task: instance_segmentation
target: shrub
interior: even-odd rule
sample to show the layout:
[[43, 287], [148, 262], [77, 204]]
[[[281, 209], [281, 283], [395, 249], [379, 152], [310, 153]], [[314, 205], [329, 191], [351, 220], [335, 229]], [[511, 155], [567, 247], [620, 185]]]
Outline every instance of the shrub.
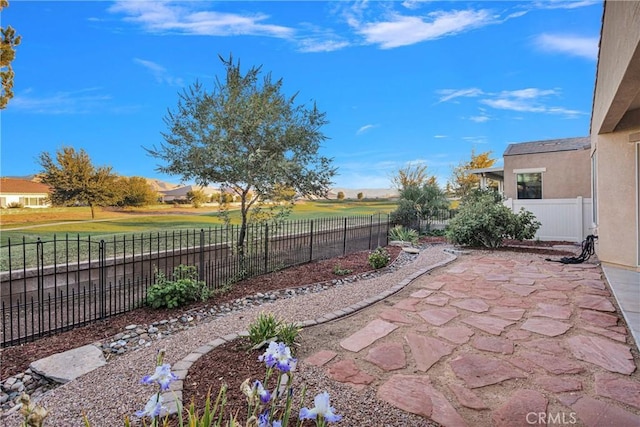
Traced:
[[369, 264], [375, 269], [379, 269], [384, 267], [388, 265], [391, 259], [389, 254], [385, 248], [379, 247], [369, 255], [368, 260]]
[[476, 190], [463, 199], [458, 213], [450, 222], [446, 234], [448, 239], [455, 244], [467, 246], [479, 246], [494, 248], [501, 246], [505, 238], [521, 240], [533, 238], [540, 225], [533, 214], [523, 209], [517, 214], [513, 213], [510, 209], [502, 204], [502, 197], [493, 190]]
[[389, 239], [395, 241], [407, 242], [413, 244], [417, 243], [419, 236], [417, 231], [413, 229], [406, 228], [400, 225], [396, 225], [396, 226], [392, 228], [389, 232]]
[[18, 202], [12, 202], [7, 205], [7, 208], [12, 209], [19, 209], [24, 208], [24, 205], [22, 203]]
[[342, 276], [350, 274], [354, 271], [350, 269], [343, 269], [339, 264], [335, 266], [334, 265], [333, 272], [334, 274], [340, 276]]
[[148, 290], [146, 303], [154, 308], [175, 308], [192, 301], [200, 300], [204, 301], [209, 297], [210, 293], [206, 283], [198, 280], [198, 273], [195, 266], [180, 265], [174, 269], [171, 281], [161, 272], [156, 272], [156, 282]]
[[340, 190], [337, 194], [337, 199], [340, 200], [344, 200], [345, 198], [345, 193], [341, 191]]
[[359, 200], [363, 200], [364, 198], [364, 194], [363, 192], [359, 192], [358, 194], [357, 192], [357, 199]]
[[254, 348], [260, 348], [270, 341], [277, 340], [284, 342], [289, 347], [293, 346], [301, 329], [296, 323], [291, 323], [287, 324], [278, 319], [271, 313], [266, 314], [261, 311], [255, 321], [250, 324], [248, 329], [249, 339]]
[[400, 199], [398, 203], [398, 207], [390, 214], [390, 222], [394, 224], [400, 225], [406, 228], [419, 227], [419, 213], [414, 202], [404, 199]]

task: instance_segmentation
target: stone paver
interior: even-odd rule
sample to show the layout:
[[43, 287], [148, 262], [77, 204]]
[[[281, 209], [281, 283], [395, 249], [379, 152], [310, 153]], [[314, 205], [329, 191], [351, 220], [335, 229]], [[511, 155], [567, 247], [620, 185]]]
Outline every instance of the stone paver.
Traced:
[[580, 335], [569, 337], [566, 341], [570, 350], [577, 359], [583, 360], [597, 365], [612, 372], [616, 372], [624, 374], [630, 374], [636, 369], [630, 349], [627, 345], [618, 344], [604, 338]]
[[421, 371], [426, 372], [445, 355], [451, 354], [455, 346], [448, 344], [443, 341], [430, 337], [413, 333], [409, 333], [404, 337], [410, 348], [412, 356], [416, 363], [416, 368]]
[[491, 334], [495, 335], [499, 335], [503, 332], [506, 327], [511, 325], [516, 322], [501, 319], [490, 316], [477, 315], [473, 315], [461, 320], [461, 321], [469, 325]]
[[316, 366], [323, 366], [337, 356], [336, 352], [328, 350], [322, 350], [304, 359], [304, 362]]
[[537, 333], [543, 335], [554, 337], [566, 333], [573, 325], [553, 320], [549, 319], [537, 318], [531, 318], [524, 322], [521, 327], [522, 329]]
[[538, 414], [546, 414], [548, 401], [541, 393], [533, 390], [523, 389], [521, 390], [516, 390], [506, 403], [492, 413], [492, 417], [495, 427], [508, 427], [531, 426], [531, 420], [538, 421]]
[[101, 350], [97, 347], [93, 345], [86, 345], [70, 350], [49, 356], [31, 363], [30, 366], [31, 370], [56, 382], [61, 383], [66, 383], [82, 375], [107, 364]]
[[464, 381], [471, 388], [477, 388], [499, 383], [510, 379], [521, 378], [526, 378], [525, 374], [508, 363], [496, 358], [473, 354], [466, 354], [453, 359], [450, 363], [450, 365], [456, 375]]
[[362, 329], [341, 341], [340, 345], [347, 350], [354, 352], [358, 352], [371, 344], [377, 340], [387, 335], [397, 328], [397, 326], [393, 324], [380, 319], [376, 319], [371, 322]]
[[471, 311], [476, 313], [480, 313], [488, 311], [490, 306], [482, 299], [464, 299], [466, 300], [452, 302], [450, 305], [466, 310]]
[[370, 348], [365, 360], [374, 364], [386, 371], [390, 371], [404, 368], [406, 365], [406, 355], [402, 343], [389, 343]]
[[607, 397], [618, 401], [619, 402], [633, 406], [640, 409], [640, 383], [620, 376], [607, 373], [597, 373], [595, 376], [595, 386], [597, 395]]
[[304, 361], [314, 360], [327, 371], [329, 376], [361, 390], [365, 387], [377, 389], [377, 397], [408, 412], [422, 416], [446, 426], [528, 426], [533, 425], [640, 426], [640, 383], [624, 320], [616, 311], [597, 266], [562, 265], [534, 260], [526, 261], [487, 256], [473, 256], [459, 260], [459, 264], [439, 274], [419, 276], [392, 306], [379, 309], [376, 319], [339, 343], [353, 353], [343, 352], [337, 362], [332, 352], [319, 352]]
[[418, 312], [419, 316], [432, 325], [441, 326], [445, 324], [454, 318], [458, 316], [457, 310], [450, 308], [439, 308], [437, 309], [430, 309]]

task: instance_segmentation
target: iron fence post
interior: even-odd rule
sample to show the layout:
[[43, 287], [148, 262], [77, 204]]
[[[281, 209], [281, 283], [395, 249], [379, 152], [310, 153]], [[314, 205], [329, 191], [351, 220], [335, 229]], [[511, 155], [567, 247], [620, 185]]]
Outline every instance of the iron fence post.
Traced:
[[200, 232], [199, 256], [199, 279], [200, 281], [204, 281], [204, 229], [201, 229]]

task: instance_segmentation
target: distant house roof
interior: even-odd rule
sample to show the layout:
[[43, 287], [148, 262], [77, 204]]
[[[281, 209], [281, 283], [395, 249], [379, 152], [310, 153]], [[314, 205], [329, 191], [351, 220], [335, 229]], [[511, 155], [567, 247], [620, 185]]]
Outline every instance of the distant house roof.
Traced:
[[210, 187], [203, 187], [192, 185], [185, 186], [169, 190], [160, 190], [159, 192], [164, 195], [167, 196], [181, 197], [185, 197], [189, 191], [203, 191], [205, 194], [210, 195], [220, 191], [220, 188]]
[[589, 149], [591, 145], [590, 137], [579, 137], [575, 138], [571, 138], [547, 140], [510, 144], [504, 152], [503, 156], [544, 153], [564, 151], [581, 150]]
[[0, 178], [0, 194], [46, 194], [50, 193], [51, 189], [48, 185], [23, 179], [11, 178]]

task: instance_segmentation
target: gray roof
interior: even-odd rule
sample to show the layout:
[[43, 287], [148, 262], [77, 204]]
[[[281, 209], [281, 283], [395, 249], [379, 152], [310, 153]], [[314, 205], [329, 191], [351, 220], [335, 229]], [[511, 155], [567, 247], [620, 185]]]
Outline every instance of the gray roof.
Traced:
[[590, 149], [591, 144], [589, 136], [583, 137], [559, 139], [538, 141], [510, 144], [504, 152], [503, 156], [529, 154], [543, 153], [563, 151], [580, 150]]

